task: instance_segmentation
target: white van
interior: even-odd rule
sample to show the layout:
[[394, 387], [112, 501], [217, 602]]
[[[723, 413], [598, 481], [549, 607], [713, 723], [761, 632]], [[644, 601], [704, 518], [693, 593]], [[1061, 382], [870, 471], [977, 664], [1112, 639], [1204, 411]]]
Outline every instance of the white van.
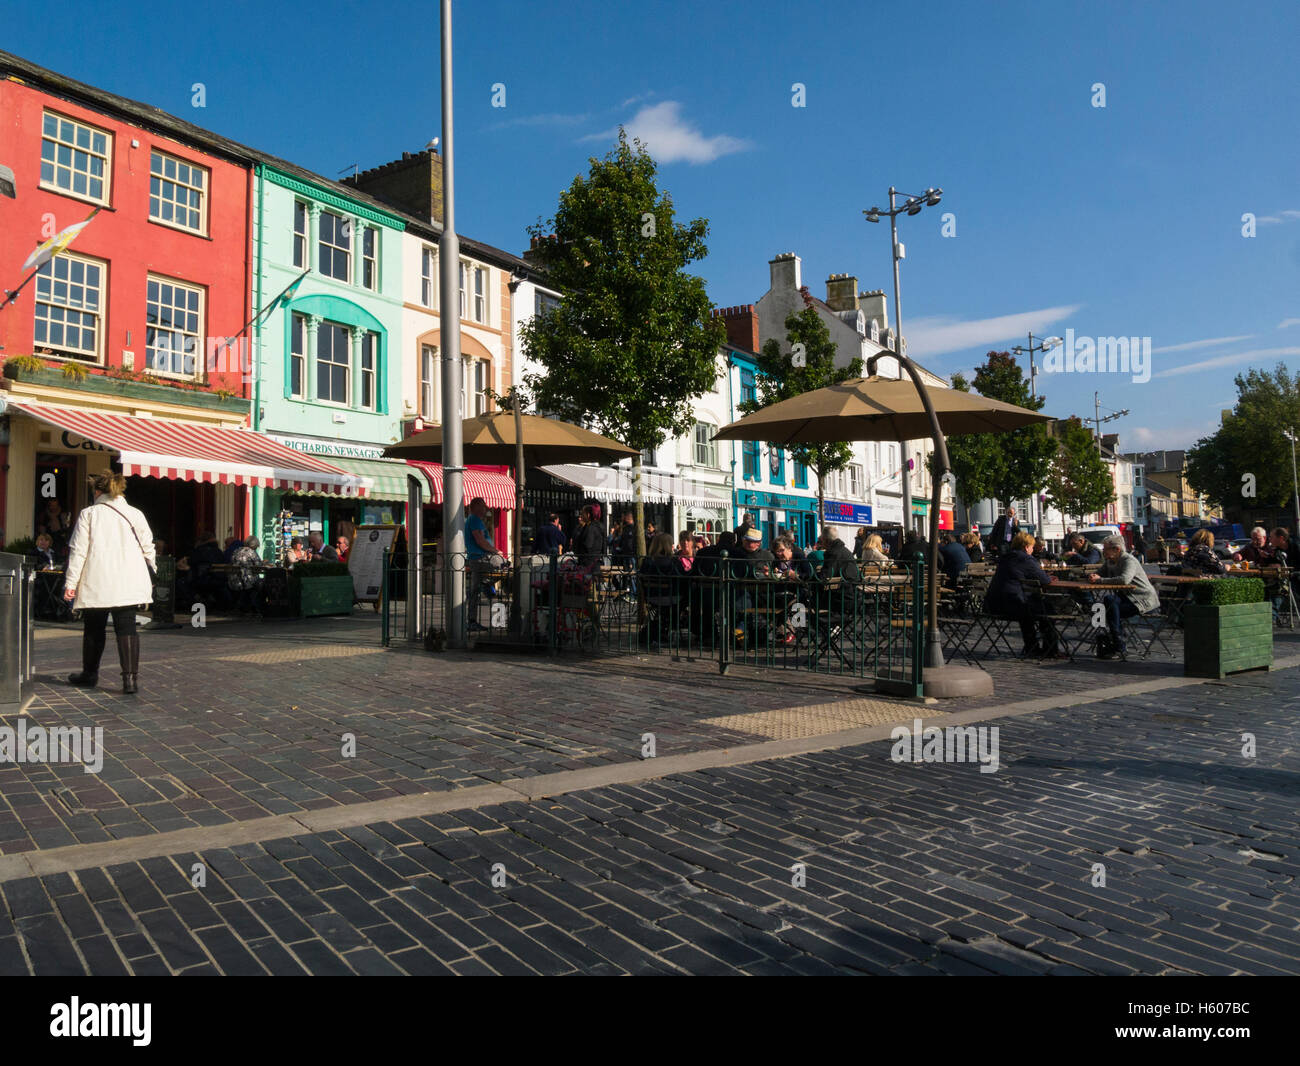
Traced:
[[1122, 536], [1117, 525], [1097, 525], [1076, 531], [1091, 543], [1099, 545], [1109, 536]]

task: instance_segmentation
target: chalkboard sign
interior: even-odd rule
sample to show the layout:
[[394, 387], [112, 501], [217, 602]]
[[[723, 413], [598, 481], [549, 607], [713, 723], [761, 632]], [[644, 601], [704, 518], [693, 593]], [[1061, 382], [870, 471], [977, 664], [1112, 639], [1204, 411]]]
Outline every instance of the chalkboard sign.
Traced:
[[393, 525], [361, 525], [356, 527], [355, 537], [349, 550], [347, 562], [354, 586], [356, 602], [379, 602], [383, 577], [382, 571], [384, 551], [393, 548], [398, 526]]

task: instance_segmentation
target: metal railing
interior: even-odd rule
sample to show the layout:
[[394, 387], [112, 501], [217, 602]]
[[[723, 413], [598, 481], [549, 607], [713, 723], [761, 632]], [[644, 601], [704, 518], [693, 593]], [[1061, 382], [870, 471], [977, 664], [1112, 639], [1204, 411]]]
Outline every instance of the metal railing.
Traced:
[[[635, 568], [579, 564], [570, 557], [525, 557], [519, 570], [499, 557], [452, 559], [449, 565], [465, 570], [467, 630], [472, 644], [510, 645], [552, 654], [605, 655], [665, 655], [684, 660], [716, 659], [723, 674], [733, 665], [873, 678], [879, 690], [920, 696], [924, 614], [924, 563], [898, 563], [884, 574], [868, 570], [822, 581], [807, 567], [790, 577], [779, 573], [773, 563], [757, 566], [744, 557], [722, 554], [695, 559], [689, 572], [682, 573], [673, 557], [643, 558]], [[418, 607], [405, 602], [407, 568], [384, 556], [383, 644], [405, 633], [408, 611], [419, 610], [418, 635], [447, 631], [439, 580], [428, 566]]]

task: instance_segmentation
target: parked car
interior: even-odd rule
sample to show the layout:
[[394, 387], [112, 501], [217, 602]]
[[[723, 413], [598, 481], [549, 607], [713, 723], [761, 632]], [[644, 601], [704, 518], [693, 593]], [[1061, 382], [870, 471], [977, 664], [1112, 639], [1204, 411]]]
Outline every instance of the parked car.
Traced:
[[1118, 527], [1114, 525], [1099, 525], [1076, 531], [1092, 544], [1100, 544], [1108, 537], [1121, 535]]

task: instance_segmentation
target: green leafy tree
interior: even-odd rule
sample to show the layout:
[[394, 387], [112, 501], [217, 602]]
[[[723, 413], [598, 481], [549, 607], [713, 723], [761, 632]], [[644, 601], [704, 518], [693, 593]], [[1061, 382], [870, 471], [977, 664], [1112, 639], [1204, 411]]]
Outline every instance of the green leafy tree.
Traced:
[[[959, 435], [947, 438], [948, 450], [958, 494], [967, 508], [982, 499], [991, 498], [1004, 504], [1034, 496], [1043, 488], [1057, 450], [1056, 442], [1048, 435], [1045, 422], [1003, 433]], [[1041, 410], [1045, 402], [1043, 397], [1033, 398], [1028, 382], [1012, 353], [989, 351], [984, 364], [976, 369], [972, 387], [980, 395], [1036, 411]], [[972, 388], [959, 373], [953, 377], [953, 387], [965, 392]], [[934, 474], [932, 454], [928, 460]]]
[[[747, 414], [776, 402], [862, 375], [862, 360], [858, 357], [842, 368], [835, 365], [837, 349], [830, 336], [828, 328], [814, 308], [809, 307], [786, 317], [787, 344], [783, 345], [774, 338], [767, 341], [758, 356], [756, 385], [759, 401], [741, 403], [739, 408]], [[792, 458], [817, 474], [818, 528], [824, 523], [824, 479], [829, 473], [847, 468], [852, 458], [851, 445], [847, 442], [788, 445]], [[803, 345], [797, 357], [795, 345]]]
[[[528, 229], [538, 239], [536, 260], [561, 298], [560, 305], [522, 327], [522, 349], [543, 368], [525, 380], [540, 408], [578, 422], [641, 451], [659, 447], [667, 437], [686, 434], [695, 423], [691, 401], [714, 386], [717, 351], [726, 337], [722, 322], [713, 318], [703, 279], [686, 272], [686, 267], [706, 256], [707, 219], [676, 223], [672, 198], [656, 186], [656, 165], [639, 141], [629, 142], [621, 128], [617, 149], [603, 159], [591, 158], [588, 176], [578, 175], [560, 197], [555, 216]], [[638, 554], [644, 554], [644, 511], [641, 493], [641, 456], [634, 457], [636, 540]]]
[[1100, 510], [1115, 499], [1111, 470], [1099, 453], [1094, 435], [1077, 417], [1058, 424], [1060, 433], [1053, 443], [1056, 448], [1056, 456], [1049, 470], [1046, 483], [1048, 501], [1055, 508], [1081, 525], [1085, 515]]
[[1215, 433], [1198, 441], [1187, 453], [1187, 477], [1191, 486], [1235, 517], [1258, 507], [1284, 507], [1290, 503], [1293, 492], [1290, 446], [1283, 431], [1300, 428], [1300, 372], [1292, 376], [1282, 363], [1272, 371], [1253, 369], [1236, 377], [1237, 402]]

